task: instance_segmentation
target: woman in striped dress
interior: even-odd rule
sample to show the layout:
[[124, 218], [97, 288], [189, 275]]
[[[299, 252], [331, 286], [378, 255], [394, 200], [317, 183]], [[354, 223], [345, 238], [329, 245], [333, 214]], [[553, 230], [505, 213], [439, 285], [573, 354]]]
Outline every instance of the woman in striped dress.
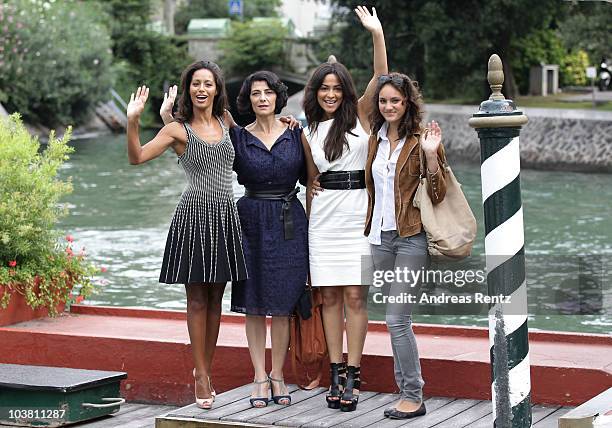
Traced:
[[172, 284], [185, 283], [187, 298], [187, 321], [194, 361], [195, 393], [197, 405], [202, 408], [211, 408], [215, 394], [210, 382], [211, 367], [219, 330], [222, 298], [226, 282], [247, 279], [247, 271], [243, 253], [241, 231], [232, 189], [232, 167], [234, 160], [234, 149], [222, 120], [227, 102], [224, 83], [219, 67], [211, 61], [198, 61], [187, 67], [181, 77], [181, 94], [176, 121], [164, 126], [156, 136], [144, 146], [140, 145], [138, 121], [148, 97], [149, 89], [143, 85], [131, 97], [127, 110], [128, 122], [127, 132], [129, 160], [131, 164], [141, 164], [157, 157], [170, 148], [176, 153], [187, 178], [187, 185], [181, 196], [173, 217], [168, 235], [159, 282]]

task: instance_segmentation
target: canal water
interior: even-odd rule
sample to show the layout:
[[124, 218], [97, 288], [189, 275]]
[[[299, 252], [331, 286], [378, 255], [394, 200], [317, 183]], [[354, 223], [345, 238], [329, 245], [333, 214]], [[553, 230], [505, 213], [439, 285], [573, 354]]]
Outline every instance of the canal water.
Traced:
[[[77, 249], [84, 246], [90, 260], [108, 270], [95, 279], [100, 285], [100, 292], [89, 299], [87, 304], [166, 309], [186, 309], [183, 285], [164, 285], [157, 283], [169, 221], [185, 183], [184, 175], [174, 155], [168, 152], [152, 162], [138, 166], [129, 165], [126, 154], [125, 137], [121, 135], [72, 142], [76, 150], [60, 173], [64, 177], [72, 177], [74, 191], [67, 199], [71, 213], [59, 225], [65, 233], [73, 235]], [[597, 256], [598, 263], [608, 266], [612, 251], [612, 220], [610, 205], [612, 198], [612, 175], [523, 170], [521, 176], [525, 229], [525, 248], [527, 260], [527, 285], [533, 289], [554, 287], [557, 276], [551, 274], [551, 267], [580, 255], [587, 258]], [[591, 315], [531, 315], [529, 327], [541, 329], [609, 333], [612, 329], [612, 318], [607, 312]], [[453, 164], [453, 169], [460, 182], [478, 221], [479, 231], [473, 254], [482, 255], [484, 246], [479, 165], [473, 164]], [[415, 322], [486, 326], [486, 315], [415, 315]], [[611, 303], [609, 275], [602, 275], [597, 285], [603, 290], [603, 305]], [[385, 319], [380, 305], [372, 305], [370, 311], [371, 319]], [[224, 311], [229, 311], [230, 288], [229, 284], [224, 298]], [[235, 182], [235, 197], [242, 195], [242, 188]], [[152, 137], [151, 133], [143, 133], [143, 140]], [[598, 265], [598, 269], [609, 274], [609, 270]], [[530, 264], [532, 258], [540, 260]], [[549, 275], [551, 280], [542, 282]]]

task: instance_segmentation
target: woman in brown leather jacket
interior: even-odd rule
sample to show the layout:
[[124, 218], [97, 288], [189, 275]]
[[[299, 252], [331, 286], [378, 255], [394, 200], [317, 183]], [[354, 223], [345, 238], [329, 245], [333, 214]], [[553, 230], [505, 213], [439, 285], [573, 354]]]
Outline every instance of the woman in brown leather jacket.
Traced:
[[[365, 170], [368, 205], [365, 233], [371, 245], [374, 267], [377, 272], [422, 272], [428, 263], [427, 240], [422, 227], [420, 211], [412, 205], [421, 174], [419, 154], [421, 149], [424, 166], [423, 172], [429, 181], [430, 197], [434, 205], [444, 199], [446, 188], [442, 162], [441, 130], [436, 122], [430, 123], [423, 139], [420, 138], [423, 114], [421, 96], [416, 83], [407, 76], [399, 73], [390, 73], [379, 78], [374, 100], [378, 108], [373, 110], [370, 119], [372, 130], [369, 142], [368, 156]], [[383, 285], [383, 294], [386, 304], [386, 322], [390, 334], [394, 360], [395, 377], [401, 394], [399, 402], [385, 410], [385, 416], [396, 419], [401, 419], [424, 415], [426, 410], [422, 400], [422, 388], [424, 384], [421, 374], [418, 352], [412, 326], [411, 314], [421, 283], [420, 279], [405, 282], [405, 278], [415, 278], [409, 275], [402, 275]], [[408, 301], [396, 299], [407, 294], [413, 296]]]

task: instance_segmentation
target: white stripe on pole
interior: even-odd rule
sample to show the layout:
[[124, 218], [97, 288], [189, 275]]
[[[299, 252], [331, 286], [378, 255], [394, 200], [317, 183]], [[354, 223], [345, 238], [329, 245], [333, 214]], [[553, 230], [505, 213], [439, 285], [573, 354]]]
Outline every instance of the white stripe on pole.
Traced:
[[509, 371], [509, 381], [510, 401], [511, 407], [514, 407], [524, 400], [530, 394], [530, 355], [529, 351], [522, 361]]
[[[500, 309], [504, 315], [504, 333], [506, 336], [512, 333], [522, 326], [527, 319], [527, 311], [524, 303], [527, 302], [527, 292], [525, 280], [509, 297], [510, 299], [510, 303], [503, 303], [495, 305], [489, 309], [489, 315], [494, 317], [496, 312]], [[490, 331], [490, 341], [492, 347], [493, 340]]]
[[520, 174], [520, 161], [519, 136], [512, 138], [510, 143], [484, 161], [481, 166], [482, 198], [483, 202], [490, 196], [510, 183]]
[[[517, 212], [504, 222], [488, 233], [485, 237], [485, 247], [487, 255], [498, 256], [502, 256], [515, 255], [524, 246], [523, 225], [523, 211], [522, 206]], [[494, 268], [488, 266], [489, 272]], [[496, 261], [496, 265], [502, 264]]]

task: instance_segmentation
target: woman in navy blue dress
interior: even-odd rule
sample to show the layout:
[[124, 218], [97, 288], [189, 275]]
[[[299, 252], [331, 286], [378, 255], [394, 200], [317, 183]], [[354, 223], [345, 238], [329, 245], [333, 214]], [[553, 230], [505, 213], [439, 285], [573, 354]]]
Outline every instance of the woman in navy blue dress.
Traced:
[[[250, 75], [244, 82], [237, 100], [238, 108], [241, 114], [255, 114], [256, 121], [244, 128], [237, 126], [231, 128], [230, 134], [235, 150], [234, 169], [238, 176], [238, 182], [245, 186], [245, 194], [237, 204], [243, 235], [243, 247], [249, 276], [247, 280], [233, 282], [231, 310], [246, 314], [246, 331], [250, 353], [255, 372], [254, 386], [251, 396], [251, 404], [255, 407], [266, 407], [271, 387], [274, 403], [288, 405], [290, 400], [283, 378], [283, 368], [289, 342], [289, 319], [305, 286], [308, 273], [307, 219], [304, 208], [296, 196], [299, 189], [296, 184], [300, 177], [305, 177], [304, 156], [300, 129], [291, 129], [275, 117], [287, 103], [287, 88], [273, 72], [260, 71]], [[266, 316], [271, 316], [272, 370], [268, 376], [265, 368]]]

